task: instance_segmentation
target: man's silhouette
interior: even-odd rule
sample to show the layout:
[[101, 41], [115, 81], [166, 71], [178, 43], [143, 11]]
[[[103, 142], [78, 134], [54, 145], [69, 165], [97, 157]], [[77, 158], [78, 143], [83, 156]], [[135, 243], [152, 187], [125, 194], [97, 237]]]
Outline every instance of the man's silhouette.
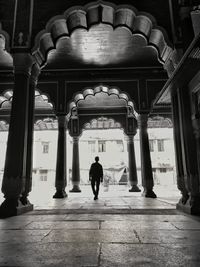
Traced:
[[102, 165], [97, 161], [99, 161], [99, 157], [97, 155], [95, 158], [95, 163], [92, 163], [90, 169], [89, 174], [89, 178], [91, 182], [91, 185], [94, 196], [94, 200], [98, 199], [99, 188], [100, 182], [103, 182], [103, 170]]

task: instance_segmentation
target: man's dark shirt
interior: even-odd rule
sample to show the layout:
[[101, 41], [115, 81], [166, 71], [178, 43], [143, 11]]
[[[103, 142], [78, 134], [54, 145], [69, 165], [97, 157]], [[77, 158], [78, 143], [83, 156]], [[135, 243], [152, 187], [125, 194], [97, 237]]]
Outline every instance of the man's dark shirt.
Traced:
[[93, 178], [94, 179], [104, 178], [103, 177], [103, 170], [102, 165], [97, 162], [94, 163], [93, 162], [90, 168], [89, 175], [89, 176]]

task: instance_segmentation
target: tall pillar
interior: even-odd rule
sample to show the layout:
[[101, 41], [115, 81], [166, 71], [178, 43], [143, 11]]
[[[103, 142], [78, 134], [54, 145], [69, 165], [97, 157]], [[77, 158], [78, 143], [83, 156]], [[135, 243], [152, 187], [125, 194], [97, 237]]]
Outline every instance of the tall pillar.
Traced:
[[180, 122], [182, 138], [182, 145], [184, 165], [185, 169], [184, 168], [184, 173], [187, 186], [189, 193], [189, 198], [185, 206], [184, 204], [179, 202], [176, 207], [189, 213], [194, 214], [200, 214], [200, 182], [198, 168], [197, 150], [195, 138], [192, 128], [192, 123], [191, 106], [190, 102], [189, 89], [186, 87], [178, 89], [178, 100], [180, 116]]
[[65, 192], [65, 188], [67, 184], [66, 173], [66, 116], [62, 115], [59, 115], [58, 118], [58, 135], [57, 154], [56, 174], [55, 188], [56, 186], [56, 192], [53, 197], [54, 198], [63, 198], [67, 197], [67, 193]]
[[34, 209], [32, 204], [28, 203], [24, 206], [20, 201], [21, 194], [25, 189], [26, 173], [27, 151], [28, 114], [29, 94], [29, 79], [31, 74], [31, 70], [33, 62], [31, 56], [25, 53], [17, 53], [13, 55], [14, 65], [14, 75], [15, 81], [13, 93], [12, 105], [8, 138], [5, 164], [3, 180], [2, 187], [2, 191], [4, 194], [5, 201], [0, 205], [0, 217], [7, 217], [17, 215], [26, 211]]
[[[199, 161], [200, 157], [200, 121], [199, 114], [197, 118], [193, 118], [193, 124], [195, 137], [196, 141], [197, 155], [198, 163], [197, 161], [198, 165], [198, 173], [200, 174], [200, 159]], [[200, 175], [199, 176], [199, 184], [200, 182]]]
[[34, 64], [32, 67], [31, 74], [29, 82], [29, 92], [28, 111], [28, 115], [27, 136], [27, 143], [26, 170], [26, 178], [24, 191], [22, 193], [22, 197], [21, 195], [20, 200], [25, 206], [28, 202], [29, 204], [28, 196], [32, 189], [32, 173], [33, 153], [33, 143], [34, 123], [34, 117], [35, 97], [35, 90], [37, 85], [38, 79], [40, 73], [40, 69], [38, 65]]
[[146, 197], [152, 198], [156, 198], [157, 197], [155, 193], [153, 191], [153, 186], [154, 186], [152, 170], [151, 158], [150, 154], [149, 141], [147, 129], [148, 115], [146, 114], [140, 114], [139, 117], [140, 140], [140, 144], [141, 162], [141, 170], [142, 180], [142, 184], [144, 188], [144, 193], [142, 194]]
[[136, 165], [135, 153], [134, 142], [134, 136], [132, 135], [128, 135], [130, 136], [127, 136], [128, 155], [128, 159], [129, 173], [129, 179], [131, 187], [132, 188], [128, 191], [131, 192], [141, 192], [141, 191], [138, 186], [137, 170]]
[[183, 42], [183, 48], [185, 52], [192, 41], [194, 37], [193, 24], [192, 26], [191, 9], [192, 11], [191, 1], [189, 0], [188, 1], [182, 0], [180, 4], [179, 14], [180, 18], [181, 34], [182, 44]]
[[79, 157], [79, 137], [75, 136], [73, 136], [73, 147], [72, 164], [72, 183], [73, 187], [71, 191], [70, 189], [70, 192], [81, 192], [79, 185], [80, 185], [80, 174]]
[[177, 186], [180, 191], [182, 195], [182, 197], [180, 201], [183, 203], [181, 204], [186, 204], [187, 201], [189, 197], [188, 190], [187, 181], [185, 180], [186, 178], [184, 174], [183, 158], [183, 154], [181, 142], [181, 136], [180, 121], [180, 117], [178, 103], [178, 98], [177, 94], [173, 94], [171, 97], [172, 103], [172, 108], [173, 124], [174, 144], [175, 152], [176, 168], [177, 182]]

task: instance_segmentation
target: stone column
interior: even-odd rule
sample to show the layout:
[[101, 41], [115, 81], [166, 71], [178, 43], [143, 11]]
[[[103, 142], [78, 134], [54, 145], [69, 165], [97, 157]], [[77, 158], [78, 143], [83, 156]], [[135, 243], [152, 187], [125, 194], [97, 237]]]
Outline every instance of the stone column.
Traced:
[[57, 151], [57, 155], [56, 174], [56, 180], [55, 182], [56, 192], [53, 197], [54, 198], [63, 198], [67, 197], [67, 195], [65, 191], [65, 188], [67, 184], [66, 175], [66, 116], [64, 115], [59, 115], [58, 118], [58, 136]]
[[184, 172], [186, 182], [189, 193], [189, 198], [186, 204], [184, 205], [180, 201], [177, 205], [177, 208], [184, 210], [186, 212], [193, 214], [200, 214], [200, 182], [198, 168], [197, 150], [195, 138], [193, 131], [192, 121], [191, 106], [190, 99], [189, 90], [186, 86], [185, 88], [178, 88], [178, 99], [180, 116], [180, 120], [182, 144], [183, 153], [184, 167], [185, 167]]
[[178, 189], [181, 191], [182, 197], [180, 201], [183, 203], [181, 204], [186, 204], [187, 201], [189, 197], [188, 190], [187, 181], [185, 181], [184, 171], [183, 162], [183, 154], [181, 142], [181, 136], [180, 121], [180, 117], [178, 103], [178, 97], [176, 93], [171, 96], [172, 104], [173, 127], [174, 141], [175, 155], [176, 165], [177, 185]]
[[20, 201], [25, 205], [29, 202], [28, 198], [27, 198], [32, 189], [32, 173], [33, 153], [33, 143], [34, 123], [34, 118], [35, 98], [35, 90], [37, 85], [38, 79], [40, 73], [40, 69], [38, 65], [35, 63], [32, 67], [30, 80], [29, 83], [29, 95], [28, 108], [28, 112], [27, 139], [27, 143], [26, 170], [26, 178], [24, 191], [22, 193], [22, 197], [21, 195]]
[[132, 135], [128, 135], [130, 136], [127, 136], [128, 155], [128, 159], [129, 173], [129, 179], [131, 187], [132, 188], [128, 191], [131, 192], [141, 192], [141, 191], [138, 186], [137, 170], [136, 165], [135, 155], [134, 140], [134, 136]]
[[155, 193], [153, 191], [153, 186], [154, 186], [152, 170], [151, 158], [150, 154], [149, 141], [147, 129], [148, 115], [146, 114], [140, 114], [139, 117], [140, 140], [140, 144], [141, 162], [141, 170], [142, 180], [142, 184], [144, 188], [144, 193], [142, 194], [146, 197], [152, 198], [156, 198], [157, 197]]
[[70, 189], [70, 192], [81, 192], [79, 185], [80, 185], [80, 174], [79, 157], [79, 137], [75, 136], [77, 137], [73, 137], [73, 147], [72, 164], [72, 183], [73, 187], [71, 191]]
[[183, 45], [183, 46], [184, 51], [188, 50], [187, 49], [194, 37], [193, 24], [192, 26], [191, 12], [192, 8], [190, 2], [191, 1], [181, 1], [179, 12], [180, 19], [181, 33], [181, 37]]
[[[197, 159], [200, 159], [200, 117], [198, 114], [198, 117], [194, 118], [193, 117], [193, 122], [194, 132], [196, 140], [197, 155]], [[198, 173], [200, 174], [200, 160], [198, 160]], [[200, 182], [200, 175], [199, 176], [199, 184]]]
[[4, 194], [5, 201], [0, 205], [0, 216], [5, 217], [17, 215], [23, 212], [34, 209], [32, 204], [28, 203], [24, 206], [20, 201], [21, 193], [25, 191], [26, 172], [27, 154], [28, 125], [28, 121], [29, 87], [29, 80], [33, 63], [32, 58], [29, 54], [25, 53], [17, 53], [13, 55], [14, 65], [14, 75], [15, 81], [13, 93], [12, 105], [8, 138], [5, 164], [3, 181], [2, 186], [2, 191]]

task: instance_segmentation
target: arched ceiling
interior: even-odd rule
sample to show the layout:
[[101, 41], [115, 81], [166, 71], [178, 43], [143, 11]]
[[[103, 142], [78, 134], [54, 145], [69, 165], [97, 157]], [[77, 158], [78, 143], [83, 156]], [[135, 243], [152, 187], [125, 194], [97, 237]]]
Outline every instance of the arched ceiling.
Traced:
[[104, 24], [99, 24], [91, 27], [89, 31], [85, 29], [78, 29], [73, 32], [70, 38], [68, 37], [63, 37], [58, 40], [56, 45], [56, 49], [50, 51], [48, 57], [47, 68], [73, 68], [86, 66], [91, 67], [95, 66], [98, 67], [105, 66], [112, 67], [117, 65], [129, 67], [160, 66], [157, 49], [153, 46], [148, 46], [147, 43], [146, 38], [140, 34], [132, 34], [129, 29], [123, 27], [119, 27], [113, 30], [112, 26]]
[[154, 18], [148, 14], [139, 12], [135, 9], [129, 6], [116, 6], [107, 2], [99, 1], [85, 6], [78, 6], [66, 11], [63, 15], [57, 16], [51, 19], [46, 26], [46, 29], [38, 34], [35, 46], [33, 50], [33, 54], [40, 66], [45, 66], [49, 69], [70, 69], [88, 67], [144, 67], [161, 66], [166, 61], [173, 51], [168, 42], [165, 32], [157, 26]]

